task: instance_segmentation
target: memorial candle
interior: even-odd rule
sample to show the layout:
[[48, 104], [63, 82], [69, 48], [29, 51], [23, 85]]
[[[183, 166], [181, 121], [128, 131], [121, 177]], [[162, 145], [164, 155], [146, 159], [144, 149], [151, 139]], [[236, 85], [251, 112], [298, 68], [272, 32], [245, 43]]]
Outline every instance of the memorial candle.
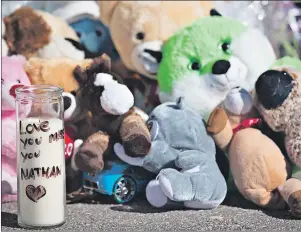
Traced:
[[17, 120], [17, 140], [18, 174], [18, 222], [21, 227], [33, 228], [36, 227], [57, 227], [65, 222], [66, 205], [65, 200], [66, 195], [65, 184], [65, 161], [64, 124], [62, 119], [63, 115], [63, 110], [62, 89], [51, 86], [39, 85], [37, 86], [23, 87], [16, 90], [17, 96], [16, 100]]

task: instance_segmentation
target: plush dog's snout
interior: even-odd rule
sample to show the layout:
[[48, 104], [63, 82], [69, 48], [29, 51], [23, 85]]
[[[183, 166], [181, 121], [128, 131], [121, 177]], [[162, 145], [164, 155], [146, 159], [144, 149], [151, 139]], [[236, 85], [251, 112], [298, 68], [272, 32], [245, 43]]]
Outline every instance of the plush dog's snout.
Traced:
[[259, 102], [261, 103], [264, 108], [269, 109], [274, 109], [280, 106], [285, 100], [287, 98], [293, 87], [293, 78], [287, 73], [274, 70], [269, 70], [260, 75], [260, 76], [257, 81], [255, 87]]
[[160, 63], [162, 59], [162, 52], [160, 51], [155, 51], [148, 49], [144, 49], [144, 52], [151, 54], [150, 55], [156, 59], [157, 63]]
[[219, 60], [215, 62], [212, 68], [212, 73], [217, 75], [226, 74], [229, 69], [231, 65], [229, 61], [223, 60]]
[[70, 108], [72, 101], [70, 97], [69, 96], [65, 96], [63, 97], [64, 103], [64, 111], [65, 111]]

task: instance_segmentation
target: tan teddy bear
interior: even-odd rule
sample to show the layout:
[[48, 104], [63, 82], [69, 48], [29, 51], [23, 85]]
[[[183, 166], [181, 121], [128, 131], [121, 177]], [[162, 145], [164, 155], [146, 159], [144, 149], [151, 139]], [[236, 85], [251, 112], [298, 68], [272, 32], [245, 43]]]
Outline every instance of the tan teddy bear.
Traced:
[[208, 1], [99, 1], [102, 21], [109, 27], [113, 41], [125, 65], [130, 69], [138, 72], [152, 79], [156, 79], [157, 68], [161, 58], [161, 46], [172, 34], [180, 28], [189, 24], [200, 17], [207, 16], [212, 8], [212, 4]]
[[27, 74], [32, 84], [45, 84], [54, 85], [63, 88], [65, 92], [69, 92], [76, 91], [79, 87], [78, 83], [74, 77], [73, 73], [77, 65], [84, 68], [88, 66], [93, 64], [93, 59], [75, 60], [68, 58], [46, 59], [35, 57], [31, 57], [26, 63], [24, 67], [25, 71]]
[[301, 181], [294, 178], [290, 178], [292, 174], [292, 169], [291, 165], [286, 159], [277, 145], [267, 136], [262, 133], [259, 129], [253, 128], [243, 128], [237, 131], [233, 131], [230, 122], [226, 113], [223, 108], [217, 108], [211, 114], [208, 121], [208, 130], [212, 135], [218, 147], [228, 153], [229, 162], [234, 182], [240, 193], [247, 199], [261, 207], [269, 209], [283, 209], [288, 205], [293, 215], [297, 217], [301, 217]]
[[259, 76], [255, 86], [254, 95], [254, 104], [260, 115], [262, 115], [264, 120], [274, 132], [278, 134], [276, 140], [272, 139], [271, 133], [266, 133], [262, 125], [254, 124], [255, 128], [245, 127], [233, 128], [230, 122], [229, 117], [223, 109], [219, 108], [213, 111], [208, 120], [208, 130], [212, 135], [216, 143], [220, 148], [228, 153], [230, 166], [234, 181], [240, 193], [249, 200], [262, 207], [270, 209], [283, 209], [287, 204], [290, 208], [291, 212], [297, 217], [301, 218], [301, 180], [297, 177], [298, 169], [294, 165], [301, 168], [300, 136], [300, 108], [301, 90], [300, 86], [301, 80], [301, 61], [289, 58], [283, 58], [276, 63], [274, 68], [265, 72]]

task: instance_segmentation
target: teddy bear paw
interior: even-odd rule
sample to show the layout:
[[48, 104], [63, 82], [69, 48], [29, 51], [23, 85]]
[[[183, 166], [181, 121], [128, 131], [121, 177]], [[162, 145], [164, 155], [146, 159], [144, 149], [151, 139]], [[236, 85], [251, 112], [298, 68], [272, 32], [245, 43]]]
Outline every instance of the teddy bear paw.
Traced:
[[86, 144], [79, 149], [75, 157], [75, 163], [76, 165], [81, 171], [93, 174], [97, 173], [103, 170], [104, 166], [104, 162], [102, 156], [102, 152], [98, 151], [98, 149], [92, 143], [90, 144]]
[[228, 118], [226, 112], [221, 108], [216, 108], [210, 115], [210, 116], [207, 123], [207, 128], [208, 132], [215, 134], [217, 134], [223, 130], [226, 126], [228, 121]]
[[288, 204], [290, 208], [293, 215], [298, 218], [301, 218], [301, 190], [299, 190], [291, 194], [288, 200]]
[[145, 156], [149, 153], [151, 146], [151, 142], [146, 136], [139, 134], [134, 134], [129, 137], [124, 141], [123, 142], [124, 149], [126, 154], [133, 157], [141, 157]]

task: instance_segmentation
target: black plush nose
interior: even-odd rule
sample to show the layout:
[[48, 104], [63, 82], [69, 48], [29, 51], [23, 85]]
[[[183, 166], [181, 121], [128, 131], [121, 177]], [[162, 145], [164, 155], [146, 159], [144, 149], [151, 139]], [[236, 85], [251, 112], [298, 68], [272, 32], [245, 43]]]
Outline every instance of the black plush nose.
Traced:
[[162, 59], [162, 52], [160, 51], [155, 51], [148, 49], [144, 49], [144, 52], [148, 53], [156, 59], [157, 63], [160, 63]]
[[217, 75], [226, 74], [229, 69], [231, 65], [229, 61], [223, 60], [219, 60], [215, 62], [212, 68], [212, 73]]
[[64, 111], [65, 111], [71, 106], [71, 102], [72, 102], [71, 98], [67, 96], [65, 96], [63, 97], [64, 103]]
[[263, 107], [269, 110], [270, 109], [274, 109], [280, 106], [285, 100], [287, 98], [293, 87], [293, 78], [287, 73], [274, 70], [269, 70], [261, 74], [256, 83], [255, 87], [259, 102], [261, 103]]

